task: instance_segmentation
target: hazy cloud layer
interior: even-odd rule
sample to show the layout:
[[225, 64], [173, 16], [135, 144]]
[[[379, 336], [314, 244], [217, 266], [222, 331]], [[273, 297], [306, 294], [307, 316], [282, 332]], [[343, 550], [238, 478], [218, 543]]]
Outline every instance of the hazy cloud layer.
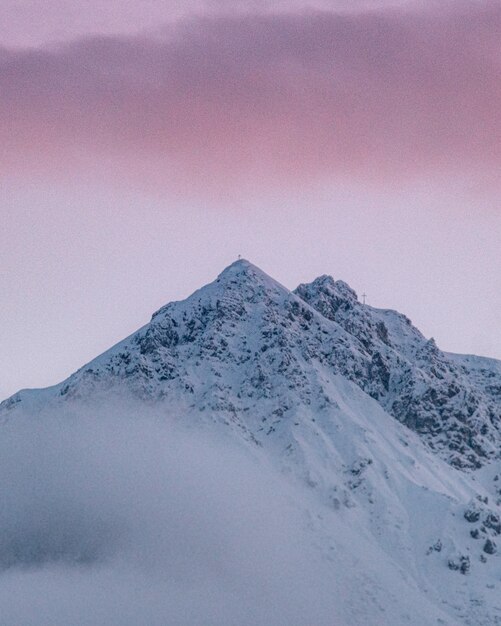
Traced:
[[499, 51], [501, 8], [497, 2], [453, 3], [420, 11], [388, 9], [347, 15], [318, 10], [276, 15], [253, 14], [187, 19], [167, 28], [162, 37], [96, 37], [57, 47], [18, 51], [4, 49], [0, 55], [0, 138], [3, 147], [0, 167], [6, 172], [39, 171], [65, 177], [80, 169], [105, 168], [110, 177], [191, 190], [261, 181], [263, 186], [345, 176], [375, 181], [413, 177], [424, 173], [440, 176], [448, 172], [480, 172], [487, 181], [501, 165], [501, 62]]
[[159, 24], [172, 23], [179, 19], [201, 14], [264, 12], [272, 13], [293, 11], [308, 8], [346, 10], [350, 11], [389, 5], [399, 5], [412, 3], [417, 0], [275, 0], [271, 2], [267, 0], [115, 0], [105, 3], [100, 0], [86, 0], [84, 11], [79, 0], [52, 0], [48, 3], [42, 3], [38, 0], [3, 0], [0, 4], [0, 43], [13, 46], [32, 46], [54, 41], [68, 41], [84, 35], [128, 34], [156, 30]]
[[332, 566], [322, 565], [303, 529], [299, 512], [288, 503], [289, 488], [275, 473], [224, 443], [212, 444], [201, 436], [176, 434], [168, 421], [157, 421], [144, 415], [139, 418], [82, 415], [34, 418], [19, 418], [3, 426], [0, 442], [0, 598], [3, 626], [131, 625], [146, 624], [153, 626], [246, 624], [303, 625], [307, 623], [332, 624], [339, 610], [335, 606], [337, 595]]

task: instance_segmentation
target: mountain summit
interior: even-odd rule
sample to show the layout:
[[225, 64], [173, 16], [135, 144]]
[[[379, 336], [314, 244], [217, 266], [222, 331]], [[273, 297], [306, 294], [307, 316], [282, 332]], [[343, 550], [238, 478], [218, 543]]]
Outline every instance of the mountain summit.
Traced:
[[[29, 391], [20, 392], [0, 405], [0, 411], [5, 414], [20, 402], [65, 401], [75, 397], [90, 398], [115, 387], [149, 400], [177, 398], [201, 411], [211, 411], [215, 419], [232, 422], [258, 442], [274, 433], [281, 424], [291, 422], [301, 407], [310, 406], [313, 399], [328, 398], [322, 380], [338, 374], [354, 383], [400, 422], [417, 433], [429, 447], [454, 466], [465, 469], [478, 468], [491, 458], [498, 458], [501, 447], [501, 363], [491, 359], [443, 353], [433, 339], [424, 338], [406, 316], [391, 310], [377, 309], [360, 302], [355, 291], [344, 282], [325, 275], [290, 291], [247, 260], [241, 259], [231, 264], [210, 284], [198, 290], [184, 301], [169, 303], [153, 314], [150, 323], [81, 369], [61, 384], [43, 392]], [[266, 427], [251, 422], [250, 412], [260, 420]]]
[[[338, 626], [391, 626], [435, 624], [495, 625], [501, 623], [497, 542], [501, 532], [500, 452], [501, 448], [501, 361], [442, 352], [433, 339], [426, 339], [404, 314], [363, 304], [347, 283], [324, 275], [291, 291], [245, 260], [237, 260], [209, 284], [182, 301], [167, 304], [154, 313], [149, 323], [52, 388], [20, 391], [0, 405], [0, 418], [6, 433], [27, 432], [58, 419], [55, 433], [50, 431], [46, 444], [51, 446], [70, 425], [79, 423], [76, 452], [92, 449], [92, 463], [103, 447], [100, 439], [92, 446], [101, 416], [120, 415], [98, 475], [115, 462], [115, 442], [130, 412], [137, 424], [151, 414], [172, 433], [179, 429], [216, 439], [241, 460], [236, 465], [257, 464], [249, 482], [259, 490], [265, 484], [282, 485], [274, 496], [288, 499], [285, 531], [280, 540], [289, 552], [290, 514], [300, 525], [301, 545], [311, 545], [304, 563], [323, 572], [314, 585], [326, 587], [326, 618], [313, 618], [316, 589], [303, 589], [307, 615], [319, 626], [331, 626], [334, 612]], [[53, 506], [40, 499], [48, 485], [22, 487], [23, 517], [5, 530], [0, 519], [0, 569], [21, 565], [97, 558], [128, 526], [105, 517], [110, 527], [97, 533], [106, 545], [96, 542], [94, 507], [94, 484], [83, 493], [90, 501], [78, 499], [88, 462], [77, 459], [77, 471], [56, 479], [63, 485], [76, 476], [68, 508], [56, 489]], [[198, 555], [215, 551], [211, 568], [223, 555], [219, 541], [231, 541], [236, 554], [252, 554], [253, 545], [239, 546], [219, 528]], [[168, 544], [168, 561], [193, 563], [192, 539], [181, 535], [180, 546]], [[127, 492], [127, 502], [119, 507], [119, 519], [125, 516], [143, 489]], [[171, 447], [157, 451], [156, 464], [167, 454], [190, 466], [195, 459], [176, 456]], [[264, 570], [274, 569], [274, 542], [267, 546]], [[273, 506], [257, 502], [257, 519], [266, 518]], [[260, 604], [267, 581], [258, 579], [259, 592], [251, 605]], [[145, 488], [156, 481], [156, 469], [149, 469]], [[288, 618], [286, 624], [307, 624], [307, 618]], [[284, 571], [280, 570], [274, 592], [280, 592]], [[262, 610], [267, 617], [252, 623], [269, 623], [270, 607]], [[142, 460], [131, 479], [144, 475]], [[217, 494], [227, 481], [216, 471], [218, 477]], [[246, 495], [233, 490], [230, 498], [239, 501]], [[130, 441], [135, 461], [143, 457]], [[137, 529], [137, 507], [129, 523]], [[246, 602], [247, 581], [238, 599]], [[37, 474], [30, 465], [22, 479]], [[40, 444], [37, 430], [30, 453]], [[54, 508], [54, 521], [48, 525], [46, 516]], [[43, 508], [25, 515], [40, 500]], [[184, 524], [174, 523], [176, 534], [184, 530]], [[42, 445], [42, 469], [48, 465]], [[248, 558], [238, 567], [246, 572]], [[161, 483], [160, 497], [168, 500]], [[128, 465], [120, 462], [118, 474]]]

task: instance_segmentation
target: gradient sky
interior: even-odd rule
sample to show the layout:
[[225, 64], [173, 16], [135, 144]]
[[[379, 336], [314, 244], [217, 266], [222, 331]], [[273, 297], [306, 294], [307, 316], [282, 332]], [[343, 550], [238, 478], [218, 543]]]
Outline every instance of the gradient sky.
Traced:
[[240, 253], [291, 288], [324, 272], [347, 281], [373, 305], [401, 310], [443, 349], [501, 357], [501, 176], [501, 5], [498, 1], [411, 2], [192, 1], [128, 0], [77, 2], [73, 0], [4, 0], [0, 5], [0, 399], [20, 388], [53, 384], [149, 320], [151, 313], [170, 299], [180, 299], [210, 280]]

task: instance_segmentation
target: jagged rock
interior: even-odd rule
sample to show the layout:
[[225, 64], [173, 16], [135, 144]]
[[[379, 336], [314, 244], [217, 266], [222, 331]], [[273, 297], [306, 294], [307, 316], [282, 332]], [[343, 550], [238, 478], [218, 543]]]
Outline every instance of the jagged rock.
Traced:
[[[343, 375], [375, 399], [398, 420], [419, 434], [428, 445], [454, 466], [463, 469], [478, 468], [501, 449], [500, 414], [501, 367], [487, 359], [444, 354], [433, 339], [426, 340], [404, 315], [393, 311], [376, 309], [360, 303], [355, 292], [345, 283], [323, 276], [290, 292], [247, 261], [241, 260], [228, 267], [213, 283], [201, 289], [185, 301], [170, 303], [156, 312], [148, 325], [76, 373], [54, 390], [63, 398], [84, 397], [127, 380], [127, 388], [142, 398], [176, 397], [186, 392], [195, 397], [202, 408], [228, 412], [224, 418], [239, 422], [242, 427], [244, 415], [258, 400], [279, 396], [281, 388], [294, 392], [293, 405], [309, 405], [312, 397], [325, 396], [322, 384], [314, 382], [309, 372], [312, 367], [322, 367], [332, 375]], [[288, 407], [278, 416], [271, 406], [268, 417], [274, 421], [266, 432], [272, 436], [280, 419], [288, 419], [292, 405], [277, 397], [277, 404]], [[227, 367], [232, 369], [232, 383], [215, 391], [212, 385]], [[0, 405], [2, 413], [11, 409], [27, 395], [22, 391]]]
[[487, 539], [483, 547], [483, 551], [486, 553], [491, 555], [496, 553], [497, 550], [495, 542], [490, 539]]
[[483, 523], [485, 527], [490, 529], [496, 535], [501, 534], [501, 521], [499, 515], [493, 513], [489, 513]]
[[295, 292], [323, 315], [342, 326], [367, 353], [368, 375], [353, 378], [365, 391], [375, 398], [400, 421], [420, 434], [433, 449], [441, 451], [451, 464], [460, 469], [479, 468], [487, 458], [498, 455], [499, 447], [493, 446], [494, 441], [500, 442], [501, 394], [487, 382], [492, 377], [501, 382], [501, 369], [492, 361], [475, 357], [462, 357], [441, 352], [433, 339], [426, 340], [406, 317], [394, 311], [375, 309], [359, 302], [355, 293], [342, 282], [323, 276], [309, 284], [299, 286]]
[[454, 571], [458, 571], [464, 575], [468, 573], [471, 565], [469, 556], [462, 555], [455, 559], [449, 559], [448, 564], [449, 569]]
[[[266, 451], [266, 460], [298, 479], [316, 506], [307, 510], [306, 523], [328, 535], [331, 527], [357, 532], [345, 535], [364, 542], [357, 558], [362, 564], [365, 545], [383, 558], [388, 572], [397, 564], [397, 580], [413, 594], [424, 585], [431, 591], [439, 568], [439, 584], [452, 589], [458, 580], [445, 569], [451, 544], [457, 556], [448, 560], [449, 569], [468, 574], [471, 560], [464, 552], [481, 552], [471, 539], [499, 535], [501, 528], [495, 497], [487, 498], [496, 481], [481, 472], [458, 473], [455, 469], [472, 470], [492, 461], [501, 451], [500, 418], [501, 363], [488, 359], [442, 353], [434, 340], [426, 340], [406, 317], [394, 311], [376, 309], [360, 303], [355, 292], [344, 283], [324, 276], [292, 293], [244, 260], [226, 269], [215, 282], [198, 291], [184, 301], [167, 304], [153, 315], [150, 323], [51, 389], [20, 392], [0, 405], [0, 420], [13, 423], [20, 414], [50, 415], [52, 409], [71, 414], [72, 407], [99, 407], [102, 398], [108, 401], [138, 402], [138, 407], [154, 408], [161, 419], [184, 420], [192, 427], [220, 427], [230, 440], [233, 434], [251, 456]], [[455, 592], [434, 599], [433, 606], [442, 606]], [[482, 571], [488, 575], [496, 561], [491, 558]], [[434, 534], [442, 531], [447, 551]], [[438, 558], [424, 558], [427, 551], [441, 553]], [[321, 545], [325, 536], [316, 534], [315, 541]], [[484, 554], [496, 546], [491, 539]]]
[[464, 517], [468, 522], [473, 523], [479, 521], [480, 517], [480, 511], [479, 511], [475, 509], [467, 509], [464, 514]]
[[431, 554], [433, 552], [441, 552], [443, 547], [442, 542], [439, 538], [433, 545], [428, 548], [427, 554]]

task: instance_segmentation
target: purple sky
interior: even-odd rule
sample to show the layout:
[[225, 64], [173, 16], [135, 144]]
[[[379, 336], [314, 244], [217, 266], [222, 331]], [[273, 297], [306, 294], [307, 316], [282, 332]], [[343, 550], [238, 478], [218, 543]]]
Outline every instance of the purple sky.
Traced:
[[500, 293], [501, 167], [501, 5], [497, 2], [381, 2], [277, 2], [237, 2], [93, 1], [53, 0], [47, 2], [4, 0], [0, 5], [0, 197], [2, 224], [0, 231], [0, 355], [0, 398], [22, 387], [54, 383], [144, 323], [156, 308], [201, 286], [241, 253], [291, 288], [324, 272], [346, 280], [375, 306], [398, 308], [446, 350], [479, 353], [501, 358]]

